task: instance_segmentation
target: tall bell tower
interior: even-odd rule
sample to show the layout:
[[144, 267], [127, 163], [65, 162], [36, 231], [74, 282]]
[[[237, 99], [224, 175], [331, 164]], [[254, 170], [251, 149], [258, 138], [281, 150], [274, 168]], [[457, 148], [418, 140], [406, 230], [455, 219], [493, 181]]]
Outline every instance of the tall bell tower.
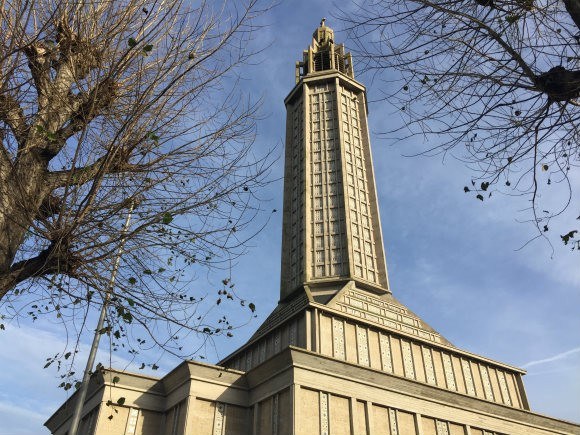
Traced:
[[333, 31], [323, 21], [314, 33], [311, 44], [303, 53], [303, 60], [296, 63], [296, 85], [285, 100], [287, 111], [281, 290], [281, 300], [286, 300], [306, 286], [316, 300], [326, 301], [348, 283], [381, 294], [388, 293], [389, 289], [370, 146], [367, 118], [367, 107], [365, 87], [355, 80], [351, 54], [345, 52], [344, 46], [335, 44]]

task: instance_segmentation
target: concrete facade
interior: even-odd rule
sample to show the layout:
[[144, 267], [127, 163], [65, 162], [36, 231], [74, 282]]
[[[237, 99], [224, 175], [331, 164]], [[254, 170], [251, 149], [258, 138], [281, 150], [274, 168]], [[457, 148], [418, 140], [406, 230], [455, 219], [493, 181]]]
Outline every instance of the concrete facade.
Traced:
[[[278, 306], [245, 345], [214, 366], [186, 360], [161, 380], [110, 369], [95, 373], [84, 409], [80, 433], [91, 435], [117, 434], [216, 435], [232, 434], [417, 435], [580, 434], [580, 425], [531, 413], [522, 378], [526, 371], [457, 348], [394, 297], [388, 281], [367, 123], [366, 88], [355, 80], [351, 56], [334, 43], [333, 31], [322, 23], [313, 36], [312, 43], [296, 66], [296, 85], [286, 99], [287, 116], [281, 286]], [[54, 435], [66, 435], [75, 399], [75, 394], [45, 423]]]

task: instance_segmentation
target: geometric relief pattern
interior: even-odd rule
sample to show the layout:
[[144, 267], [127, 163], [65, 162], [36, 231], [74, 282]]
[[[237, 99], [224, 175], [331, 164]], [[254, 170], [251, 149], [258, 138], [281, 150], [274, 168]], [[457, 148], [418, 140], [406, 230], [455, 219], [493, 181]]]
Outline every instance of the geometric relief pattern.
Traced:
[[301, 100], [292, 110], [292, 141], [289, 145], [291, 154], [289, 163], [293, 181], [289, 197], [289, 221], [290, 233], [289, 248], [286, 248], [282, 256], [289, 257], [289, 266], [287, 271], [288, 275], [288, 283], [291, 288], [295, 288], [302, 282], [304, 273], [304, 223], [302, 211], [305, 205], [302, 193], [303, 189], [304, 172], [302, 163], [303, 159], [304, 135], [303, 108]]
[[330, 89], [328, 84], [314, 86], [310, 91], [310, 157], [311, 164], [309, 169], [311, 182], [310, 190], [312, 197], [311, 225], [312, 267], [311, 276], [316, 278], [331, 277], [346, 275], [348, 271], [348, 257], [346, 253], [346, 234], [344, 210], [341, 197], [342, 187], [342, 178], [340, 162], [340, 144], [338, 139], [337, 130], [335, 91]]
[[369, 365], [369, 360], [368, 341], [367, 330], [364, 328], [357, 325], [356, 327], [357, 333], [357, 340], [358, 362], [359, 364], [367, 366]]
[[441, 337], [438, 333], [425, 329], [419, 319], [410, 315], [405, 308], [382, 300], [369, 294], [354, 290], [348, 290], [341, 299], [337, 300], [336, 304], [341, 311], [348, 314], [385, 327], [435, 342], [439, 343], [442, 342]]
[[126, 431], [125, 430], [125, 435], [134, 435], [136, 429], [139, 410], [135, 408], [131, 408], [129, 414]]
[[349, 211], [352, 248], [351, 254], [353, 260], [355, 276], [374, 283], [378, 283], [377, 263], [374, 230], [379, 227], [373, 223], [370, 209], [369, 194], [369, 184], [366, 172], [366, 164], [364, 155], [360, 122], [358, 97], [355, 93], [341, 86], [340, 91], [340, 106], [342, 122], [341, 130], [343, 141], [346, 172], [347, 193], [349, 197], [344, 199]]
[[291, 322], [290, 320], [289, 331], [289, 345], [295, 345], [297, 344], [296, 335], [296, 321], [292, 320]]
[[320, 423], [321, 435], [329, 435], [329, 424], [328, 420], [329, 416], [328, 407], [328, 394], [326, 393], [320, 392]]
[[216, 402], [214, 418], [213, 435], [222, 435], [224, 427], [225, 404], [220, 402]]
[[445, 375], [446, 380], [447, 384], [447, 388], [452, 390], [456, 390], [456, 385], [453, 370], [452, 363], [449, 355], [444, 353], [442, 353], [442, 357]]
[[345, 354], [344, 331], [344, 325], [343, 321], [335, 318], [332, 319], [333, 329], [333, 349], [334, 347], [333, 356], [336, 358], [345, 360]]
[[433, 363], [431, 349], [422, 346], [422, 351], [424, 362], [427, 383], [434, 385], [436, 385], [436, 381]]
[[436, 425], [437, 435], [449, 435], [449, 431], [448, 424], [446, 421], [442, 421], [438, 420], [437, 421]]
[[465, 379], [467, 393], [470, 395], [474, 396], [476, 395], [474, 383], [472, 375], [470, 366], [469, 361], [462, 359], [461, 361], [464, 379]]
[[402, 340], [401, 343], [403, 359], [404, 371], [406, 377], [410, 378], [415, 379], [415, 374], [412, 356], [410, 343], [406, 341]]
[[486, 398], [493, 401], [494, 399], [493, 392], [490, 380], [488, 371], [486, 366], [480, 365], [480, 371], [484, 390]]
[[391, 373], [393, 372], [393, 369], [390, 344], [389, 338], [386, 334], [379, 333], [380, 341], [380, 345], [382, 365], [382, 370]]
[[[393, 409], [389, 408], [389, 418], [391, 430], [391, 435], [399, 435], [396, 413], [397, 412]], [[406, 434], [402, 434], [400, 435], [404, 435]]]
[[506, 381], [504, 372], [498, 370], [497, 372], [498, 376], [498, 380], [500, 387], [501, 392], [504, 400], [504, 403], [512, 407], [512, 403], [509, 394]]

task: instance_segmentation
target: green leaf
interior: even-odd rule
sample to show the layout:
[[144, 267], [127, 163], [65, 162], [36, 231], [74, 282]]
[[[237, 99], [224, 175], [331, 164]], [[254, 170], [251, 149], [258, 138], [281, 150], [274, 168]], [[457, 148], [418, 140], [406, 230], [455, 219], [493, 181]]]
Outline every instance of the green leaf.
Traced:
[[121, 397], [117, 400], [117, 404], [122, 406], [125, 402], [126, 401], [125, 397]]
[[143, 51], [146, 53], [148, 53], [152, 51], [153, 47], [154, 46], [150, 44], [143, 46]]
[[148, 133], [147, 137], [155, 142], [158, 142], [160, 138], [159, 136], [152, 132]]
[[256, 308], [254, 303], [249, 303], [249, 305], [248, 306], [252, 313], [256, 311], [255, 310]]
[[160, 367], [155, 364], [153, 364], [151, 368], [153, 369], [151, 370], [156, 370]]
[[64, 356], [65, 360], [68, 359], [70, 358], [68, 357], [70, 357], [72, 353], [71, 352], [67, 352]]
[[572, 240], [577, 232], [578, 234], [578, 230], [573, 230], [568, 233], [560, 236], [565, 245], [567, 245], [569, 242], [571, 238]]
[[484, 199], [482, 195], [480, 194], [479, 194], [475, 197], [481, 201], [485, 200]]
[[133, 48], [137, 45], [137, 41], [133, 38], [129, 38], [128, 42], [128, 46], [131, 48]]
[[133, 307], [135, 304], [134, 300], [133, 300], [130, 298], [128, 298], [127, 301], [129, 305], [129, 306]]
[[168, 212], [166, 212], [163, 216], [162, 223], [166, 225], [172, 222], [173, 220], [173, 216]]
[[136, 284], [137, 281], [136, 278], [132, 277], [131, 276], [128, 280], [128, 282], [132, 285]]
[[520, 17], [519, 15], [510, 15], [506, 16], [506, 21], [510, 24], [512, 24], [518, 21]]
[[152, 275], [153, 272], [149, 269], [146, 269], [142, 272], [147, 275]]

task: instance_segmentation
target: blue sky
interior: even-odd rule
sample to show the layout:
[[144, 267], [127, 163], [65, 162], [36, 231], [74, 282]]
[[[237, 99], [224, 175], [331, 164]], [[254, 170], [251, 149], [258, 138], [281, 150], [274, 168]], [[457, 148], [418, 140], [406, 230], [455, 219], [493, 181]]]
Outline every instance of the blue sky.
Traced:
[[[524, 380], [533, 412], [580, 422], [580, 256], [557, 244], [553, 258], [549, 246], [539, 241], [518, 250], [534, 234], [529, 225], [517, 222], [527, 217], [520, 211], [528, 207], [524, 199], [498, 195], [483, 203], [464, 193], [462, 188], [470, 178], [470, 172], [454, 158], [408, 158], [401, 155], [425, 145], [418, 140], [394, 144], [378, 137], [398, 115], [387, 103], [372, 103], [369, 107], [369, 123], [373, 133], [372, 147], [388, 271], [393, 294], [459, 348], [528, 369]], [[13, 324], [0, 334], [0, 419], [0, 435], [16, 435], [48, 433], [41, 425], [67, 397], [67, 393], [56, 387], [60, 382], [55, 371], [43, 369], [46, 358], [59, 351], [67, 339], [54, 325], [41, 321], [34, 324]], [[265, 18], [269, 26], [256, 35], [256, 43], [269, 46], [260, 56], [261, 63], [244, 68], [242, 85], [248, 93], [263, 97], [264, 119], [259, 123], [256, 147], [262, 151], [277, 146], [281, 156], [285, 130], [284, 98], [294, 85], [294, 65], [310, 42], [312, 33], [323, 16], [337, 32], [336, 41], [344, 41], [339, 24], [330, 17], [331, 1], [282, 1]], [[221, 339], [207, 354], [211, 362], [226, 355], [246, 340], [277, 303], [279, 292], [281, 225], [282, 213], [274, 213], [265, 230], [254, 239], [248, 255], [240, 259], [232, 273], [239, 296], [256, 302], [258, 318], [237, 332], [233, 339]], [[274, 166], [272, 178], [279, 178], [259, 195], [268, 200], [264, 208], [282, 210], [282, 159]], [[159, 374], [174, 367], [178, 361], [164, 356]], [[378, 90], [370, 82], [358, 76], [367, 85], [370, 101], [378, 97]], [[117, 356], [113, 366], [133, 368], [128, 362]], [[218, 284], [222, 277], [218, 274], [207, 278], [212, 284]], [[580, 187], [580, 180], [577, 173], [572, 185]], [[106, 362], [110, 357], [103, 351], [99, 359]]]

